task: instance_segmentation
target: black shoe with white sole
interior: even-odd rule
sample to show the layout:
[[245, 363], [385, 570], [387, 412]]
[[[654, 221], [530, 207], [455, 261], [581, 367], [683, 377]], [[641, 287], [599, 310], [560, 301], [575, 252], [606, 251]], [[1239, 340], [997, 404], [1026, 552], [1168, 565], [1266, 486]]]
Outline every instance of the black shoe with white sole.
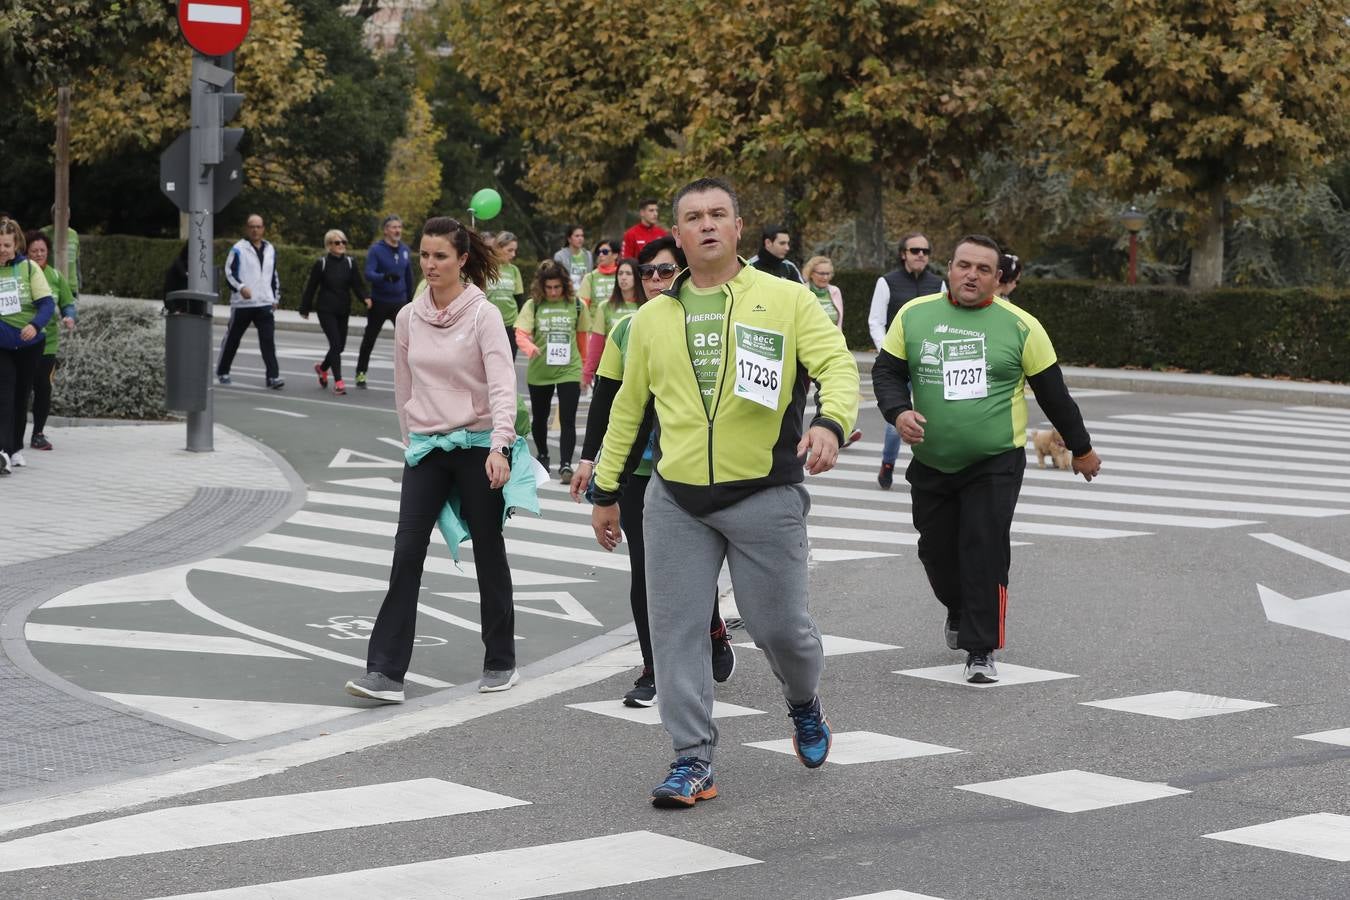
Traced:
[[993, 650], [989, 651], [972, 651], [968, 653], [965, 669], [965, 678], [967, 682], [975, 684], [994, 683], [998, 681], [998, 676], [993, 657]]

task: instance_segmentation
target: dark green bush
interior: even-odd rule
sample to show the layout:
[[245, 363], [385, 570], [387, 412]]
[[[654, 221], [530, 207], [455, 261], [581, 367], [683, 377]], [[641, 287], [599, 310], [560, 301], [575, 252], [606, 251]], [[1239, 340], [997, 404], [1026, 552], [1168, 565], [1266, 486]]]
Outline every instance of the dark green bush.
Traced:
[[59, 366], [54, 381], [52, 410], [55, 415], [88, 418], [137, 419], [166, 419], [164, 383], [164, 321], [156, 310], [133, 304], [110, 302], [84, 305], [80, 311], [78, 329], [68, 336], [63, 336], [58, 354]]

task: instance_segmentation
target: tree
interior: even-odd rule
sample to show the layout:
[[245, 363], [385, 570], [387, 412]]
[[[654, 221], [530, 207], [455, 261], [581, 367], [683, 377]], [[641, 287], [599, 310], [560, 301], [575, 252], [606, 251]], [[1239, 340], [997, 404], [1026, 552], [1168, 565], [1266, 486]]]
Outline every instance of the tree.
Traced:
[[906, 188], [916, 178], [960, 172], [975, 160], [996, 119], [1000, 72], [990, 15], [985, 4], [891, 0], [864, 4], [815, 0], [752, 0], [731, 6], [716, 0], [695, 0], [679, 5], [685, 18], [679, 34], [698, 34], [698, 41], [671, 41], [660, 87], [665, 97], [678, 98], [688, 114], [681, 151], [658, 162], [661, 171], [681, 179], [711, 171], [723, 171], [757, 183], [778, 186], [797, 201], [799, 215], [812, 217], [832, 198], [840, 198], [853, 212], [857, 264], [880, 267], [890, 258], [884, 232], [882, 200], [884, 187]]
[[385, 212], [396, 213], [413, 225], [421, 225], [441, 195], [441, 170], [436, 153], [438, 136], [434, 127], [430, 105], [420, 91], [414, 91], [408, 111], [404, 135], [394, 143], [385, 176], [382, 206]]
[[1013, 70], [1018, 88], [1009, 97], [1023, 117], [1019, 134], [1048, 137], [1040, 146], [1056, 166], [1124, 201], [1155, 193], [1158, 203], [1185, 213], [1194, 241], [1189, 282], [1196, 287], [1215, 287], [1222, 281], [1224, 237], [1228, 209], [1264, 185], [1304, 179], [1350, 145], [1350, 121], [1345, 100], [1350, 88], [1350, 8], [1341, 0], [1198, 0], [1184, 4], [1160, 0], [1023, 0], [1007, 4], [1006, 41], [1019, 51]]

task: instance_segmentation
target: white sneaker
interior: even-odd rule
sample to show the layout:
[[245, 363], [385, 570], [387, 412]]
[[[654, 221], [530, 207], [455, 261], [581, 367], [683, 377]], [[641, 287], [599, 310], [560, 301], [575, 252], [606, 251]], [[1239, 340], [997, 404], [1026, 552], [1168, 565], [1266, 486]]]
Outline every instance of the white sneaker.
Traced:
[[11, 457], [5, 451], [0, 451], [0, 475], [8, 475], [12, 473]]
[[10, 457], [10, 461], [13, 467], [26, 467], [27, 463], [23, 455], [22, 451], [15, 451]]

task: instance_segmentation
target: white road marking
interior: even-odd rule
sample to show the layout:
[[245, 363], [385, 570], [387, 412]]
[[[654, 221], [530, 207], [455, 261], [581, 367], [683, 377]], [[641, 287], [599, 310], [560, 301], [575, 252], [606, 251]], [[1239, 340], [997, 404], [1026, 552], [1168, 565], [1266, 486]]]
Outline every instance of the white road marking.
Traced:
[[1350, 728], [1343, 728], [1339, 729], [1296, 736], [1299, 739], [1332, 744], [1342, 746], [1350, 747]]
[[[822, 634], [821, 636], [823, 655], [827, 657], [866, 652], [873, 652], [897, 649], [901, 649], [900, 645], [893, 645], [865, 640]], [[752, 641], [734, 643], [734, 646], [750, 649], [758, 649]]]
[[[1303, 455], [1309, 447], [1327, 448], [1331, 450], [1343, 450], [1346, 445], [1344, 440], [1301, 438], [1294, 447], [1288, 438], [1272, 435], [1265, 435], [1258, 431], [1209, 431], [1197, 426], [1187, 428], [1152, 425], [1147, 426], [1110, 420], [1096, 420], [1085, 423], [1093, 436], [1093, 446], [1102, 441], [1138, 442], [1142, 440], [1164, 444], [1164, 439], [1155, 436], [1161, 435], [1176, 438], [1193, 438], [1198, 448], [1206, 448], [1214, 452], [1232, 453], [1236, 452], [1293, 457]], [[1341, 452], [1324, 456], [1319, 453], [1317, 457], [1350, 460], [1350, 455]], [[1117, 436], [1114, 432], [1127, 432], [1127, 436]]]
[[[831, 746], [827, 762], [832, 764], [849, 765], [963, 752], [958, 749], [866, 731], [836, 732], [832, 734]], [[766, 741], [747, 742], [743, 745], [792, 756], [796, 756], [792, 738]]]
[[[655, 706], [643, 708], [633, 708], [625, 706], [619, 698], [603, 701], [568, 704], [570, 708], [646, 725], [660, 725], [659, 709]], [[712, 714], [713, 718], [727, 718], [765, 714], [764, 711], [715, 700]]]
[[1350, 574], [1350, 561], [1344, 560], [1273, 533], [1255, 533], [1250, 536], [1276, 547], [1283, 549], [1343, 573]]
[[165, 808], [20, 839], [0, 845], [0, 872], [30, 869], [354, 828], [368, 827], [526, 805], [526, 801], [434, 778]]
[[[1248, 415], [1189, 412], [1176, 414], [1177, 418], [1171, 418], [1167, 421], [1180, 421], [1212, 427], [1234, 427], [1251, 428], [1258, 427], [1286, 435], [1303, 435], [1350, 438], [1350, 423], [1340, 425], [1312, 419], [1275, 414], [1268, 415], [1254, 414]], [[1114, 416], [1111, 418], [1128, 418], [1123, 416]]]
[[1343, 639], [1350, 640], [1350, 590], [1343, 590], [1317, 596], [1298, 599], [1288, 597], [1258, 583], [1257, 588], [1265, 616], [1271, 622]]
[[184, 652], [206, 654], [221, 654], [271, 658], [306, 659], [301, 656], [248, 640], [227, 636], [144, 631], [47, 624], [28, 622], [25, 627], [25, 638], [30, 642], [107, 647], [119, 649]]
[[456, 897], [477, 900], [520, 900], [676, 877], [688, 878], [698, 873], [756, 864], [760, 861], [706, 846], [645, 831], [639, 831], [372, 869], [165, 898], [170, 900], [312, 900], [317, 896], [335, 900], [358, 900], [375, 896], [397, 897], [401, 900], [449, 900]]
[[1350, 862], [1350, 816], [1328, 813], [1316, 813], [1203, 835], [1207, 838], [1320, 858], [1340, 862]]
[[[1280, 500], [1298, 500], [1329, 503], [1350, 503], [1350, 493], [1331, 491], [1296, 489], [1275, 485], [1264, 487], [1247, 483], [1243, 484], [1180, 479], [1137, 477], [1112, 473], [1103, 474], [1103, 483], [1108, 481], [1112, 487], [1134, 487], [1211, 494], [1232, 494], [1250, 497], [1265, 497]], [[1066, 472], [1030, 468], [1025, 473], [1025, 479], [1033, 481], [1059, 481], [1065, 478]]]
[[[513, 603], [515, 611], [593, 626], [602, 627], [602, 623], [591, 614], [571, 593], [562, 591], [529, 592], [513, 591]], [[481, 603], [478, 593], [437, 592], [435, 595], [477, 604]], [[522, 605], [522, 601], [541, 601], [554, 603], [558, 606], [558, 610], [541, 609]]]
[[[843, 898], [840, 900], [943, 900], [943, 898], [901, 890], [890, 890], [880, 892]], [[1074, 392], [1075, 399], [1080, 396], [1079, 392]], [[1118, 392], [1105, 392], [1109, 394]]]
[[171, 601], [176, 590], [181, 588], [185, 574], [193, 567], [185, 565], [102, 581], [72, 589], [43, 603], [41, 608], [45, 609], [159, 601]]
[[958, 789], [1061, 812], [1074, 813], [1186, 794], [1191, 792], [1164, 784], [1139, 781], [1078, 770], [1068, 770], [959, 786]]
[[[1079, 526], [1021, 522], [1015, 518], [1011, 530], [1020, 533], [1093, 539], [1108, 539], [1146, 535], [1150, 532], [1130, 531]], [[817, 517], [850, 519], [854, 521], [889, 522], [912, 527], [912, 518], [909, 513], [863, 508], [824, 506], [812, 504], [809, 519]]]
[[1012, 664], [996, 659], [996, 665], [999, 681], [991, 683], [970, 683], [965, 680], [963, 664], [947, 665], [895, 671], [894, 674], [902, 675], [947, 683], [975, 689], [987, 689], [1078, 677], [1077, 675]]
[[247, 740], [329, 721], [361, 712], [362, 707], [259, 701], [229, 700], [207, 698], [98, 692], [108, 699], [219, 734], [235, 740]]
[[388, 587], [385, 581], [337, 572], [280, 565], [223, 557], [218, 557], [193, 564], [193, 570], [217, 573], [337, 593], [372, 591], [384, 592]]
[[812, 559], [818, 562], [832, 562], [891, 557], [897, 554], [871, 551], [818, 547], [811, 547]]
[[266, 407], [255, 407], [255, 410], [268, 413], [297, 418], [309, 418], [307, 414], [284, 410]]
[[1176, 720], [1184, 720], [1239, 712], [1275, 706], [1274, 704], [1182, 691], [1168, 691], [1097, 701], [1083, 702], [1082, 705]]
[[328, 468], [387, 468], [404, 469], [405, 463], [400, 460], [393, 460], [367, 453], [346, 448], [341, 448], [335, 455], [332, 461], [328, 464]]

